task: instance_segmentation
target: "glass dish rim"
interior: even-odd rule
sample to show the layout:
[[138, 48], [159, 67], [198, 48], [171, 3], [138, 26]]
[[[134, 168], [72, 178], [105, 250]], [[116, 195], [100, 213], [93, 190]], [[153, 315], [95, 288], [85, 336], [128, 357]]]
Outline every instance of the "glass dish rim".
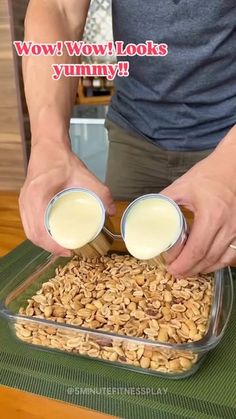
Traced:
[[[210, 325], [213, 329], [219, 308], [219, 299], [214, 298], [211, 310], [210, 320], [208, 330], [205, 336], [201, 339], [197, 341], [184, 343], [175, 344], [164, 342], [160, 342], [148, 339], [141, 338], [133, 336], [123, 335], [97, 329], [93, 329], [67, 324], [57, 322], [45, 319], [16, 314], [8, 309], [6, 301], [13, 291], [4, 296], [4, 300], [0, 300], [0, 315], [1, 315], [11, 321], [24, 321], [43, 325], [60, 329], [70, 330], [79, 333], [86, 334], [90, 334], [94, 336], [100, 336], [101, 338], [121, 340], [142, 345], [147, 345], [168, 350], [177, 350], [201, 352], [214, 348], [222, 337], [229, 320], [233, 304], [233, 283], [231, 271], [229, 267], [227, 267], [215, 272], [215, 281], [216, 283], [214, 295], [218, 292], [222, 300], [224, 290], [222, 277], [225, 270], [228, 272], [230, 285], [230, 292], [231, 296], [229, 309], [227, 315], [226, 320], [219, 334], [215, 336], [210, 333]], [[48, 253], [42, 250], [39, 256], [45, 253], [45, 259], [38, 264], [34, 272], [22, 281], [22, 283], [26, 282], [31, 276], [38, 274], [40, 275], [40, 272], [51, 264], [56, 262], [60, 257]], [[26, 270], [36, 259], [33, 259], [19, 271], [16, 273], [15, 278]], [[74, 257], [67, 258], [67, 263]], [[213, 304], [217, 302], [217, 307]], [[19, 286], [14, 289], [14, 292]], [[214, 317], [211, 313], [214, 312]]]

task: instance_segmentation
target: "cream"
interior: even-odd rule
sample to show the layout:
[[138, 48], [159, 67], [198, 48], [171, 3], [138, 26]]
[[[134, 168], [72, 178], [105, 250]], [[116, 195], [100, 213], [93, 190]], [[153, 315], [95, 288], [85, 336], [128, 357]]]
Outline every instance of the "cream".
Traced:
[[169, 248], [169, 246], [175, 243], [179, 235], [181, 219], [177, 209], [171, 202], [162, 198], [157, 198], [145, 198], [136, 202], [133, 207], [129, 210], [125, 221], [124, 234], [125, 242], [128, 250], [135, 258], [146, 260], [157, 256]]
[[50, 233], [54, 240], [63, 247], [69, 249], [77, 249], [82, 247], [94, 239], [101, 230], [103, 219], [103, 210], [99, 202], [96, 197], [84, 191], [76, 191], [72, 192], [67, 192], [63, 194], [56, 200], [51, 209], [49, 214], [48, 223]]

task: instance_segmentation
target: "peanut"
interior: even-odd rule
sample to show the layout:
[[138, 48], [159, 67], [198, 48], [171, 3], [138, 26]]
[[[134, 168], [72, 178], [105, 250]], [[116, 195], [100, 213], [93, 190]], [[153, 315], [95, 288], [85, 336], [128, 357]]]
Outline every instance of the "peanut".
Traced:
[[[213, 293], [213, 283], [211, 275], [200, 275], [195, 277], [176, 279], [166, 271], [163, 265], [156, 265], [151, 266], [144, 261], [139, 261], [128, 255], [121, 256], [113, 255], [96, 258], [75, 257], [63, 267], [56, 268], [55, 276], [43, 284], [36, 294], [29, 299], [26, 308], [21, 307], [18, 313], [34, 318], [50, 319], [54, 326], [40, 326], [20, 319], [15, 325], [16, 333], [19, 338], [27, 342], [59, 349], [78, 354], [83, 354], [107, 360], [125, 363], [143, 368], [149, 368], [162, 373], [180, 373], [190, 369], [198, 359], [197, 355], [190, 351], [180, 351], [171, 347], [167, 349], [161, 345], [157, 348], [151, 345], [156, 341], [173, 344], [201, 340], [207, 331]], [[119, 336], [106, 338], [98, 335], [90, 335], [84, 328], [113, 333]], [[63, 330], [58, 323], [73, 325], [81, 328], [77, 330]], [[143, 342], [127, 341], [124, 335], [143, 338]]]

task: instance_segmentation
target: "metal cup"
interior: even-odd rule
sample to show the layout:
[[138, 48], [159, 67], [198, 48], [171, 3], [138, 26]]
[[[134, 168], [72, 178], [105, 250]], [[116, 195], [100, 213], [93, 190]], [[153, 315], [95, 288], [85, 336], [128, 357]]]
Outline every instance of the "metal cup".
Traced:
[[54, 196], [50, 201], [48, 205], [46, 210], [44, 219], [45, 227], [49, 235], [55, 240], [52, 235], [50, 229], [50, 225], [49, 221], [52, 208], [59, 199], [66, 194], [77, 192], [84, 192], [88, 194], [93, 196], [97, 201], [100, 206], [101, 210], [101, 220], [100, 227], [94, 236], [89, 243], [82, 247], [78, 249], [72, 249], [74, 253], [79, 254], [83, 256], [90, 257], [98, 255], [103, 255], [107, 253], [111, 246], [112, 239], [115, 237], [108, 229], [104, 227], [105, 219], [105, 209], [103, 204], [99, 197], [94, 193], [87, 189], [81, 188], [68, 188], [61, 191]]
[[[131, 211], [137, 203], [143, 200], [154, 199], [152, 198], [168, 201], [172, 205], [173, 205], [177, 212], [179, 216], [179, 230], [174, 242], [170, 243], [166, 249], [165, 248], [162, 254], [161, 254], [164, 258], [166, 263], [170, 263], [177, 258], [181, 251], [187, 239], [188, 233], [188, 229], [186, 220], [179, 207], [173, 200], [161, 194], [148, 194], [141, 196], [131, 202], [124, 212], [121, 221], [121, 234], [125, 243], [125, 229], [127, 218]], [[159, 257], [159, 255], [155, 256]]]

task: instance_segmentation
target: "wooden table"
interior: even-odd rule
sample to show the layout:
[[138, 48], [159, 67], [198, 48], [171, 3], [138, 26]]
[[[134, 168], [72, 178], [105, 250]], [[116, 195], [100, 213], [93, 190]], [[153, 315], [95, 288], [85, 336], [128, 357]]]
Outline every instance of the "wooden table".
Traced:
[[18, 192], [0, 192], [0, 257], [7, 253], [14, 248], [19, 244], [26, 239], [22, 226], [19, 213], [18, 204]]
[[0, 386], [0, 395], [1, 417], [5, 419], [62, 419], [66, 418], [73, 419], [104, 419], [115, 418], [112, 416], [108, 415], [62, 402], [22, 391], [6, 387]]

